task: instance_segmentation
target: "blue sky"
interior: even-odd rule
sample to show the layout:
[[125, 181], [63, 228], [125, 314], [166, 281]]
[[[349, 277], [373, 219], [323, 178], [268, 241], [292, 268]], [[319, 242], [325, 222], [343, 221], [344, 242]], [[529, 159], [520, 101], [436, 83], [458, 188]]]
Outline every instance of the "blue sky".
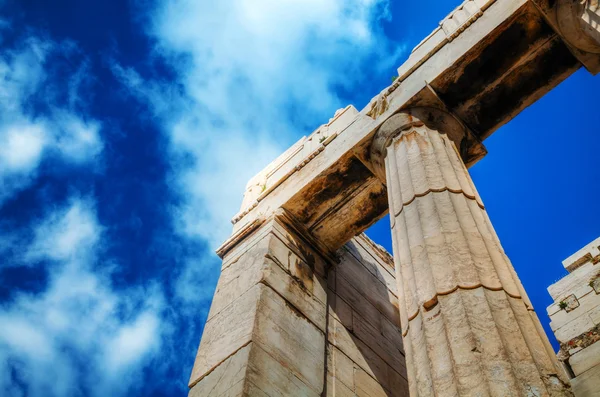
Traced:
[[[186, 395], [186, 385], [221, 265], [213, 251], [231, 232], [230, 218], [238, 211], [246, 181], [301, 136], [309, 133], [350, 102], [360, 109], [387, 84], [409, 52], [459, 2], [439, 1], [431, 3], [376, 0], [232, 0], [228, 1], [154, 0], [56, 1], [0, 0], [0, 394], [4, 396]], [[600, 120], [595, 94], [600, 88], [600, 80], [581, 70], [486, 141], [489, 155], [470, 170], [505, 248], [547, 328], [546, 306], [551, 302], [545, 288], [564, 274], [560, 261], [600, 234], [598, 219]], [[367, 233], [391, 251], [387, 217]]]

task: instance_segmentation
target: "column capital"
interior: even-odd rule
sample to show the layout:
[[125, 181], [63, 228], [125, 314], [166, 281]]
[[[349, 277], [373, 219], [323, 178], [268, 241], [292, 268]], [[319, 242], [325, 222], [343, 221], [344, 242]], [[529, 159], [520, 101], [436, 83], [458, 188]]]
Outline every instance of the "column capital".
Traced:
[[447, 135], [454, 143], [464, 163], [468, 166], [472, 165], [487, 154], [485, 147], [464, 124], [451, 114], [443, 110], [431, 107], [415, 107], [401, 111], [392, 116], [383, 123], [375, 134], [370, 151], [370, 160], [377, 175], [385, 184], [385, 158], [387, 154], [387, 149], [396, 137], [418, 129], [422, 127]]
[[600, 18], [600, 0], [559, 0], [557, 7], [557, 20], [560, 31], [567, 42], [576, 48], [583, 51], [596, 54], [600, 54], [600, 32], [599, 28]]

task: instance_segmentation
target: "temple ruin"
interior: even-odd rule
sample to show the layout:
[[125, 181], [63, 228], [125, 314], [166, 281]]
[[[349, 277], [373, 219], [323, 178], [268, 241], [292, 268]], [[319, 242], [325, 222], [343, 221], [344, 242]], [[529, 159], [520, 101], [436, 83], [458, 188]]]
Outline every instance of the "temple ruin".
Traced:
[[[240, 212], [233, 218], [233, 235], [217, 250], [224, 263], [189, 384], [191, 396], [573, 396], [568, 379], [555, 356], [531, 304], [495, 232], [467, 169], [486, 154], [485, 139], [582, 66], [595, 75], [600, 69], [600, 12], [598, 0], [467, 0], [446, 17], [435, 30], [418, 45], [398, 71], [398, 78], [360, 111], [351, 106], [339, 110], [329, 122], [295, 144], [249, 182]], [[360, 233], [389, 212], [394, 259]]]

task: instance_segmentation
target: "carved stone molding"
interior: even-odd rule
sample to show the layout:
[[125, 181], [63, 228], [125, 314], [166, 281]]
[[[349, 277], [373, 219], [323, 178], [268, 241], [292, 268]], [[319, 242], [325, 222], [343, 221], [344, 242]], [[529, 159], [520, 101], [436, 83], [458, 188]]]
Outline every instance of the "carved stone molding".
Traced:
[[401, 133], [413, 127], [425, 126], [430, 129], [439, 131], [447, 135], [455, 144], [464, 163], [468, 166], [484, 156], [487, 152], [485, 148], [461, 122], [448, 112], [430, 107], [415, 107], [396, 114], [391, 117], [381, 126], [376, 134], [371, 147], [370, 157], [375, 171], [380, 179], [385, 183], [385, 175], [384, 160], [389, 146], [392, 139]]
[[457, 37], [476, 20], [484, 14], [478, 3], [481, 3], [472, 0], [465, 1], [442, 21], [441, 20], [440, 25], [448, 37], [448, 41], [451, 41]]
[[566, 40], [572, 45], [580, 50], [596, 54], [600, 54], [600, 7], [599, 0], [559, 0], [557, 8], [557, 21], [561, 32]]

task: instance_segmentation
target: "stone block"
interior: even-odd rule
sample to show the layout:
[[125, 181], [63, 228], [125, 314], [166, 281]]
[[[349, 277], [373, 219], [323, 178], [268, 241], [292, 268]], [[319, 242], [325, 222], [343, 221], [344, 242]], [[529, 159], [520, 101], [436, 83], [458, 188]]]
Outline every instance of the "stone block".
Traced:
[[600, 253], [599, 249], [600, 243], [600, 237], [599, 237], [574, 253], [562, 262], [565, 269], [570, 269], [574, 267], [576, 268], [580, 268], [580, 264], [583, 263], [587, 264], [587, 260], [583, 258], [589, 257], [590, 258], [594, 257]]
[[579, 335], [583, 332], [593, 327], [594, 325], [589, 315], [585, 314], [569, 322], [564, 325], [558, 329], [554, 330], [556, 338], [562, 343], [566, 343], [573, 338]]
[[[551, 318], [551, 327], [553, 330], [557, 330], [565, 326], [574, 321], [581, 321], [578, 317], [589, 317], [600, 305], [600, 295], [596, 295], [590, 287], [589, 289], [589, 293], [578, 299], [578, 306], [576, 308], [569, 311], [563, 310], [554, 314]], [[581, 332], [582, 332], [587, 329], [582, 329]]]
[[335, 292], [336, 290], [336, 273], [335, 269], [331, 269], [333, 270], [330, 270], [327, 276], [327, 288], [331, 291]]
[[379, 381], [375, 379], [362, 369], [358, 368], [355, 373], [356, 391], [356, 396], [361, 397], [389, 397], [388, 392], [384, 388]]
[[[266, 259], [268, 265], [263, 268], [262, 277], [262, 281], [273, 289], [298, 310], [314, 324], [324, 333], [325, 332], [326, 314], [325, 300], [321, 301], [314, 296], [311, 292], [306, 289], [306, 284], [297, 278], [294, 278], [275, 263], [269, 264], [270, 259]], [[312, 290], [321, 290], [324, 286], [318, 281], [315, 283], [311, 283]]]
[[401, 328], [393, 324], [386, 318], [381, 317], [381, 332], [384, 337], [391, 341], [393, 345], [401, 351], [404, 352], [402, 333]]
[[264, 238], [273, 230], [273, 226], [276, 220], [271, 220], [266, 222], [260, 227], [247, 235], [235, 245], [224, 255], [221, 270], [225, 269], [232, 264], [237, 262], [241, 256], [250, 250], [255, 250], [256, 245], [260, 243], [262, 249], [266, 249], [269, 241]]
[[360, 316], [353, 316], [353, 334], [368, 346], [392, 368], [406, 376], [406, 372], [403, 353], [401, 350], [402, 344], [395, 345], [393, 342], [383, 336], [381, 332], [366, 322]]
[[384, 314], [395, 324], [399, 324], [399, 319], [398, 302], [396, 296], [388, 290], [387, 286], [374, 276], [352, 256], [347, 256], [342, 266], [337, 267], [338, 285], [343, 278], [348, 282], [360, 293], [361, 297], [377, 308], [377, 310]]
[[[375, 250], [371, 243], [357, 238], [352, 243], [345, 246], [346, 251], [342, 252], [340, 262], [328, 276], [330, 314], [328, 330], [328, 396], [365, 395], [408, 396], [407, 388], [405, 362], [400, 328], [374, 305], [366, 294], [378, 294], [374, 301], [395, 309], [393, 303], [397, 297], [389, 290], [388, 283], [395, 284], [393, 273], [383, 267], [388, 266]], [[361, 382], [360, 391], [356, 382]]]
[[375, 373], [380, 374], [388, 374], [385, 370], [385, 364], [382, 359], [377, 356], [370, 348], [355, 337], [338, 321], [330, 316], [328, 327], [328, 341], [348, 357], [358, 366], [369, 372], [372, 376], [376, 376]]
[[209, 321], [238, 298], [259, 282], [262, 276], [262, 269], [265, 259], [266, 247], [261, 248], [257, 247], [259, 249], [247, 251], [243, 254], [226, 268], [222, 270], [211, 306], [207, 321]]
[[243, 386], [250, 354], [251, 343], [238, 351], [218, 366], [194, 386], [190, 390], [188, 397], [202, 397], [213, 396], [217, 397], [224, 396], [241, 396], [243, 391]]
[[577, 348], [569, 349], [568, 352], [570, 356], [572, 356], [578, 352], [582, 350], [582, 348], [580, 347], [575, 347]]
[[[323, 386], [326, 312], [325, 305], [305, 290], [299, 282], [283, 270], [280, 266], [265, 259], [264, 265], [258, 266], [260, 277], [250, 269], [248, 279], [255, 281], [259, 278], [263, 283], [256, 284], [212, 317], [206, 324], [190, 382], [193, 385], [200, 377], [209, 372], [237, 350], [252, 341], [259, 345], [271, 355], [281, 362], [316, 392], [320, 392]], [[245, 283], [240, 272], [240, 276], [220, 290], [227, 291]], [[225, 270], [240, 271], [244, 266], [234, 264]], [[318, 283], [318, 287], [313, 286], [313, 290], [324, 286]]]
[[589, 281], [599, 270], [598, 265], [594, 265], [590, 262], [580, 267], [548, 287], [548, 291], [554, 300], [558, 301], [565, 296], [574, 292], [578, 287], [588, 285]]
[[304, 383], [291, 371], [268, 354], [256, 344], [251, 343], [238, 351], [205, 377], [190, 390], [189, 397], [212, 397], [265, 396], [293, 396], [317, 397], [321, 395]]
[[330, 312], [333, 317], [337, 320], [341, 322], [347, 329], [352, 330], [353, 328], [353, 311], [349, 304], [335, 294], [330, 302]]
[[580, 306], [572, 313], [576, 315], [576, 312], [587, 313], [592, 310], [600, 306], [600, 295], [595, 294], [591, 288], [589, 293], [579, 299]]
[[596, 366], [581, 374], [575, 378], [571, 379], [571, 383], [572, 389], [576, 397], [598, 397], [600, 389], [600, 366]]
[[[279, 240], [271, 240], [269, 247], [271, 253], [281, 262], [286, 264], [291, 273], [296, 274], [293, 265], [299, 260], [307, 264], [311, 270], [323, 278], [325, 278], [329, 267], [323, 258], [319, 255], [302, 239], [295, 233], [290, 232], [283, 226], [279, 222], [275, 222], [273, 228], [273, 233]], [[302, 267], [299, 271], [305, 271]]]
[[[290, 396], [313, 397], [320, 397], [323, 385], [323, 371], [322, 366], [319, 374], [321, 377], [319, 391], [299, 378], [297, 373], [290, 364], [290, 361], [282, 362], [266, 352], [261, 346], [253, 343], [252, 349], [249, 359], [247, 379], [248, 387], [248, 397], [257, 395], [272, 396]], [[304, 365], [308, 366], [315, 364], [305, 362]], [[320, 358], [322, 364], [323, 357]], [[262, 393], [258, 393], [258, 389]]]
[[409, 397], [409, 392], [408, 383], [406, 374], [401, 375], [395, 371], [389, 371], [389, 390], [391, 394], [391, 397]]
[[561, 308], [560, 310], [551, 316], [550, 317], [551, 321], [550, 326], [552, 329], [554, 331], [572, 320], [577, 317], [575, 315], [571, 315]]
[[590, 281], [591, 285], [591, 286], [596, 294], [600, 294], [600, 276], [597, 276]]
[[197, 380], [215, 368], [240, 348], [249, 343], [253, 336], [254, 326], [259, 297], [264, 285], [259, 284], [252, 287], [231, 304], [217, 314], [206, 323], [190, 380], [190, 385], [196, 384]]
[[385, 251], [381, 252], [383, 249], [369, 239], [364, 234], [359, 236], [344, 247], [351, 247], [354, 249], [349, 249], [349, 253], [355, 257], [370, 273], [380, 281], [397, 297], [397, 286], [395, 276], [395, 272], [392, 257]]
[[338, 298], [344, 301], [357, 313], [367, 321], [374, 326], [379, 327], [380, 313], [375, 306], [370, 303], [355, 287], [355, 284], [348, 280], [339, 276], [336, 282], [337, 291], [336, 291]]
[[356, 397], [355, 393], [338, 379], [328, 374], [327, 379], [327, 384], [326, 397]]
[[[349, 331], [338, 321], [330, 317], [328, 340], [338, 349], [354, 362], [356, 368], [360, 368], [368, 374], [385, 388], [390, 390], [392, 384], [397, 383], [397, 377], [401, 377], [406, 378], [403, 361], [399, 370], [393, 368], [369, 346]], [[402, 355], [397, 358], [399, 362], [405, 359]], [[404, 372], [404, 375], [398, 372]]]
[[551, 317], [556, 314], [560, 312], [562, 310], [559, 306], [559, 303], [554, 303], [546, 308], [549, 317]]
[[245, 382], [243, 392], [243, 396], [246, 397], [246, 396], [251, 397], [249, 396], [256, 397], [270, 397], [269, 395], [265, 393], [259, 388], [255, 385], [249, 382]]
[[588, 282], [583, 285], [581, 285], [573, 290], [572, 293], [575, 297], [579, 300], [590, 293], [594, 293], [594, 291]]
[[259, 284], [261, 293], [259, 305], [256, 311], [255, 329], [252, 335], [252, 341], [257, 344], [278, 362], [287, 368], [298, 378], [314, 390], [318, 394], [322, 393], [324, 380], [325, 340], [325, 335], [313, 324], [272, 289]]
[[338, 381], [344, 384], [349, 390], [355, 390], [354, 379], [354, 372], [355, 366], [352, 360], [332, 344], [328, 344], [327, 352], [328, 364], [327, 362], [328, 375], [332, 376]]
[[[597, 365], [600, 365], [600, 341], [599, 341], [577, 352], [570, 357], [569, 362], [574, 373], [577, 376]], [[600, 389], [597, 390], [600, 392]]]
[[600, 305], [595, 308], [589, 311], [589, 315], [592, 322], [596, 325], [600, 324]]

